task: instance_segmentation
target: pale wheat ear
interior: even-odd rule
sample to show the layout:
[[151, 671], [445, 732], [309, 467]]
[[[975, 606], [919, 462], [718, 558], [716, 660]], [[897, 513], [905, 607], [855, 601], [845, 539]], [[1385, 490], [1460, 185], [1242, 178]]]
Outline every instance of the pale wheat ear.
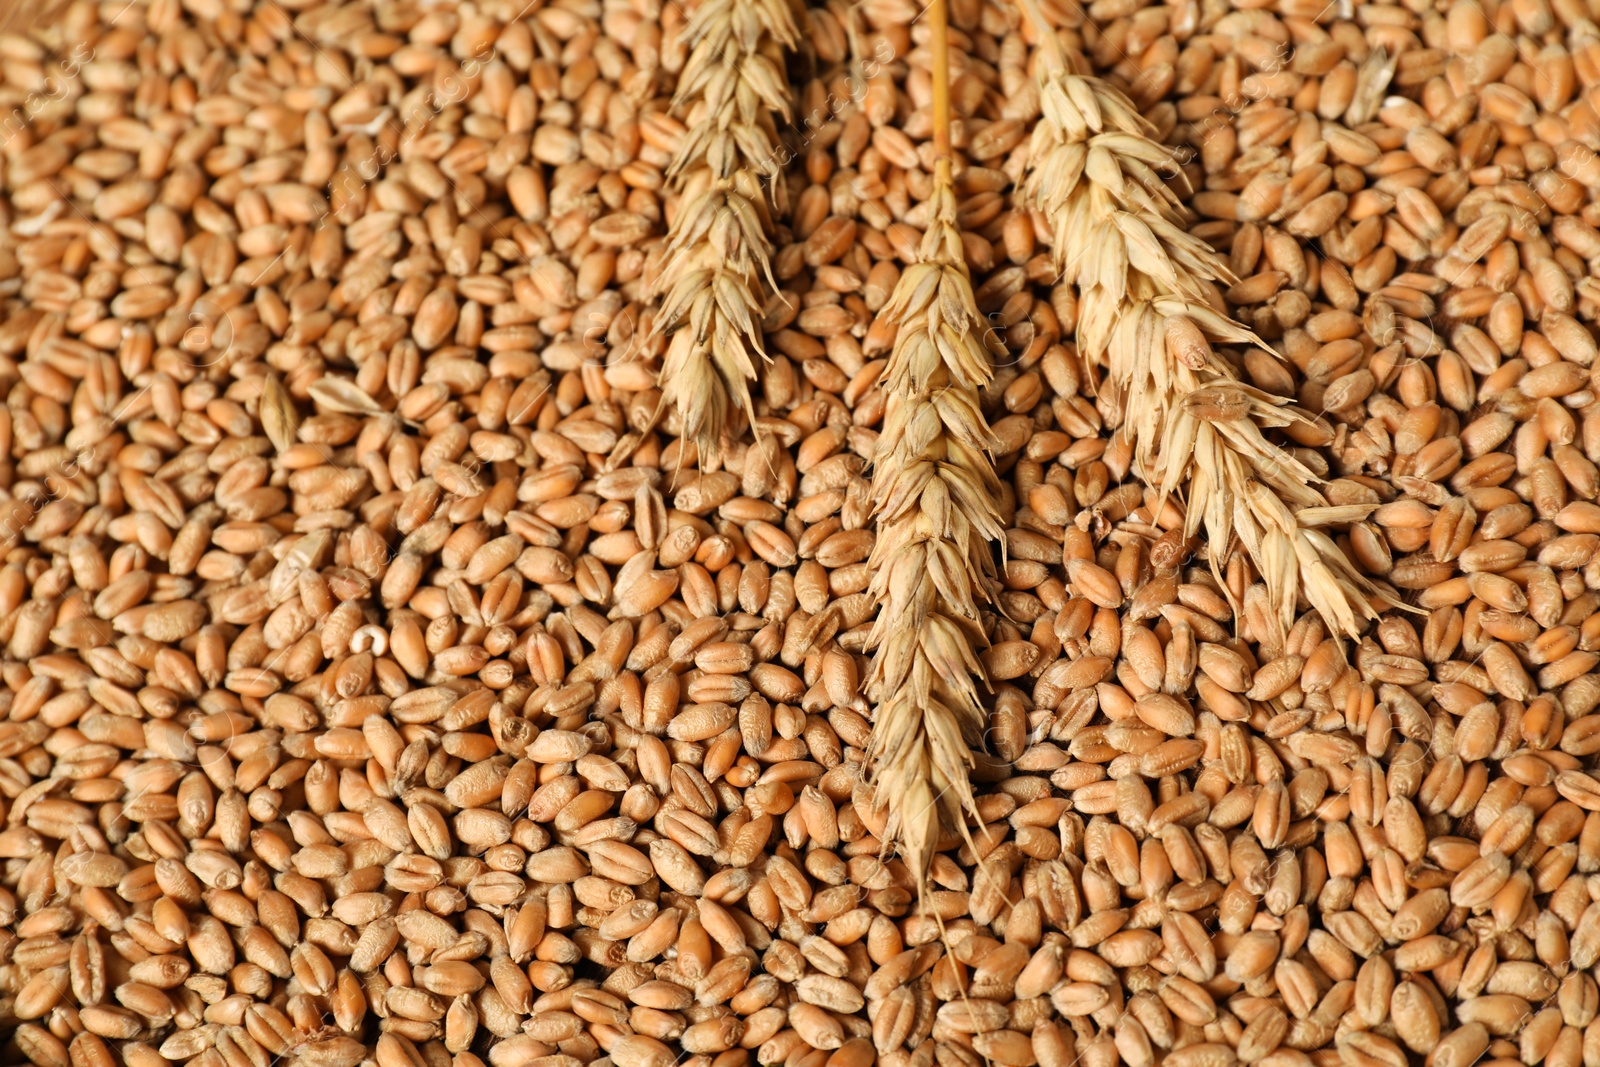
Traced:
[[990, 545], [1004, 538], [998, 508], [1000, 486], [989, 456], [996, 444], [980, 409], [980, 391], [993, 374], [958, 227], [950, 139], [948, 33], [944, 0], [936, 0], [928, 10], [933, 42], [935, 172], [926, 230], [916, 261], [905, 269], [881, 315], [896, 339], [881, 381], [888, 401], [874, 459], [873, 498], [879, 529], [869, 562], [879, 615], [868, 642], [876, 651], [870, 683], [877, 706], [868, 755], [878, 806], [887, 811], [884, 842], [899, 848], [922, 891], [943, 827], [955, 828], [970, 842], [964, 816], [976, 808], [970, 778], [974, 748], [981, 747], [985, 716], [974, 680], [986, 677], [977, 653], [987, 645], [980, 617], [996, 575]]
[[40, 0], [34, 3], [29, 3], [22, 0], [0, 0], [0, 34], [24, 35], [57, 16], [69, 6], [68, 0]]
[[691, 17], [687, 32], [691, 51], [679, 80], [673, 108], [690, 122], [667, 173], [679, 193], [689, 198], [676, 213], [668, 236], [660, 289], [651, 296], [661, 299], [658, 327], [670, 334], [661, 372], [662, 403], [677, 407], [684, 437], [695, 442], [703, 458], [716, 460], [735, 410], [743, 410], [753, 425], [756, 416], [749, 385], [756, 377], [757, 360], [766, 360], [761, 325], [765, 300], [763, 283], [775, 288], [771, 267], [770, 218], [764, 185], [781, 190], [779, 144], [773, 114], [789, 117], [789, 90], [784, 75], [784, 52], [799, 40], [792, 10], [786, 0], [705, 0]]
[[1152, 139], [1150, 126], [1127, 96], [1099, 78], [1078, 75], [1034, 0], [1022, 0], [1043, 44], [1039, 78], [1042, 117], [1035, 128], [1022, 198], [1045, 215], [1053, 231], [1055, 261], [1063, 281], [1076, 287], [1081, 301], [1076, 343], [1086, 362], [1106, 366], [1133, 434], [1134, 468], [1162, 497], [1185, 492], [1187, 536], [1203, 528], [1214, 551], [1210, 563], [1220, 582], [1227, 546], [1237, 543], [1266, 585], [1275, 622], [1286, 633], [1302, 594], [1335, 632], [1354, 638], [1376, 614], [1369, 601], [1379, 593], [1316, 525], [1359, 520], [1369, 509], [1330, 509], [1313, 473], [1262, 432], [1305, 417], [1290, 410], [1288, 401], [1243, 383], [1213, 344], [1267, 346], [1250, 331], [1213, 307], [1217, 285], [1236, 281], [1217, 253], [1188, 231], [1178, 200], [1163, 179], [1181, 171], [1173, 151]]

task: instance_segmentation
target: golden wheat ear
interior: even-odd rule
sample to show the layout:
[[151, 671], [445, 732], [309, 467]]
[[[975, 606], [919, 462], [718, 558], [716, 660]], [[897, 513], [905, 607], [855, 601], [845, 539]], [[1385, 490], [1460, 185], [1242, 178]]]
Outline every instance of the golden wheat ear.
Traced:
[[1360, 521], [1371, 508], [1333, 507], [1322, 494], [1315, 474], [1265, 432], [1308, 420], [1286, 400], [1248, 385], [1213, 345], [1269, 346], [1210, 304], [1220, 287], [1236, 281], [1216, 251], [1189, 232], [1180, 202], [1165, 177], [1183, 173], [1173, 149], [1155, 140], [1153, 129], [1127, 95], [1099, 78], [1079, 74], [1034, 0], [1022, 0], [1043, 47], [1038, 77], [1041, 117], [1035, 129], [1020, 199], [1050, 222], [1057, 270], [1079, 293], [1078, 348], [1087, 365], [1105, 367], [1131, 423], [1135, 470], [1163, 500], [1182, 491], [1187, 502], [1185, 536], [1206, 532], [1217, 577], [1236, 544], [1266, 584], [1280, 640], [1293, 623], [1301, 594], [1343, 636], [1355, 638], [1377, 614], [1370, 601], [1383, 596], [1319, 526]]
[[669, 230], [659, 292], [659, 322], [669, 336], [660, 376], [663, 404], [677, 408], [683, 437], [695, 443], [703, 461], [716, 461], [739, 411], [755, 426], [756, 410], [751, 388], [766, 357], [762, 322], [767, 290], [776, 288], [771, 268], [773, 222], [767, 199], [783, 190], [781, 144], [775, 122], [789, 119], [789, 87], [784, 75], [786, 54], [797, 46], [800, 35], [789, 0], [704, 0], [691, 16], [687, 32], [690, 51], [675, 91], [674, 108], [688, 127], [666, 175], [682, 199]]
[[948, 33], [945, 0], [934, 0], [928, 12], [932, 33], [935, 166], [927, 229], [914, 262], [907, 266], [878, 319], [896, 339], [881, 379], [887, 406], [874, 457], [873, 498], [879, 529], [869, 560], [872, 576], [869, 589], [880, 609], [868, 643], [876, 650], [869, 687], [877, 703], [868, 755], [879, 802], [886, 813], [885, 843], [900, 850], [921, 892], [944, 829], [969, 837], [964, 816], [976, 810], [971, 777], [986, 718], [974, 679], [987, 683], [979, 655], [987, 644], [981, 620], [996, 575], [991, 545], [1004, 539], [999, 513], [1000, 484], [990, 459], [996, 443], [980, 407], [981, 390], [992, 380], [991, 358], [961, 242], [950, 138]]
[[25, 35], [35, 28], [46, 24], [52, 19], [60, 15], [70, 5], [66, 0], [0, 0], [0, 34]]

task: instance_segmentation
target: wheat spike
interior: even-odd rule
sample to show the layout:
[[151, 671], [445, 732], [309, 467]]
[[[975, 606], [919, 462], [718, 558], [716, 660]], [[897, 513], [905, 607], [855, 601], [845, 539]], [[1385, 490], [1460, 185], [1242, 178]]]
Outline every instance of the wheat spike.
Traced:
[[867, 643], [876, 651], [869, 684], [877, 706], [868, 753], [876, 804], [885, 815], [883, 846], [896, 846], [915, 877], [920, 896], [944, 826], [953, 825], [969, 840], [964, 814], [977, 811], [969, 774], [986, 720], [974, 680], [985, 676], [977, 652], [987, 644], [979, 608], [991, 599], [996, 573], [990, 546], [1004, 537], [998, 509], [1000, 486], [989, 457], [996, 443], [980, 409], [980, 389], [992, 379], [986, 327], [977, 307], [957, 222], [951, 142], [948, 0], [930, 0], [934, 174], [927, 229], [915, 261], [905, 270], [880, 314], [894, 329], [894, 346], [880, 381], [886, 397], [883, 428], [875, 450], [872, 489], [878, 532], [869, 561], [871, 593], [880, 610]]
[[14, 34], [23, 36], [57, 18], [69, 5], [70, 0], [37, 0], [27, 4], [19, 0], [0, 0], [0, 33]]
[[888, 399], [871, 483], [879, 528], [869, 563], [873, 573], [870, 590], [881, 609], [868, 643], [877, 648], [871, 677], [878, 701], [869, 754], [880, 801], [887, 809], [886, 842], [895, 842], [920, 882], [930, 865], [943, 825], [965, 828], [964, 815], [974, 804], [968, 772], [986, 720], [973, 679], [984, 675], [975, 651], [986, 645], [978, 608], [988, 600], [996, 571], [989, 546], [1003, 536], [996, 504], [1000, 486], [988, 456], [995, 444], [979, 407], [979, 390], [991, 378], [990, 357], [962, 251], [948, 161], [940, 161], [932, 199], [932, 219], [916, 262], [906, 269], [882, 312], [899, 330], [882, 380]]
[[1178, 200], [1161, 178], [1178, 170], [1173, 152], [1153, 139], [1151, 127], [1127, 97], [1105, 81], [1071, 72], [1050, 28], [1032, 11], [1044, 43], [1040, 69], [1041, 119], [1034, 131], [1023, 199], [1043, 212], [1052, 227], [1056, 267], [1081, 296], [1077, 343], [1084, 359], [1106, 365], [1132, 431], [1135, 466], [1164, 499], [1187, 484], [1186, 534], [1193, 536], [1203, 524], [1211, 546], [1211, 565], [1219, 577], [1234, 537], [1262, 577], [1281, 627], [1290, 627], [1301, 592], [1330, 628], [1353, 638], [1376, 613], [1369, 602], [1378, 593], [1318, 526], [1360, 520], [1369, 508], [1331, 506], [1318, 489], [1319, 479], [1290, 453], [1268, 440], [1262, 430], [1309, 418], [1281, 398], [1253, 388], [1212, 349], [1213, 342], [1267, 347], [1252, 332], [1220, 312], [1216, 284], [1236, 281], [1215, 251], [1187, 231]]
[[[707, 460], [718, 456], [730, 416], [736, 406], [755, 419], [749, 384], [756, 376], [756, 358], [766, 358], [762, 342], [763, 276], [770, 282], [771, 224], [762, 185], [782, 171], [774, 114], [788, 118], [789, 104], [783, 49], [794, 47], [798, 34], [787, 0], [707, 0], [693, 13], [687, 30], [691, 51], [679, 80], [673, 106], [690, 124], [668, 173], [683, 199], [669, 231], [660, 289], [662, 327], [671, 334], [662, 369], [662, 403], [676, 406], [684, 434]], [[780, 181], [771, 183], [775, 193], [782, 193]]]

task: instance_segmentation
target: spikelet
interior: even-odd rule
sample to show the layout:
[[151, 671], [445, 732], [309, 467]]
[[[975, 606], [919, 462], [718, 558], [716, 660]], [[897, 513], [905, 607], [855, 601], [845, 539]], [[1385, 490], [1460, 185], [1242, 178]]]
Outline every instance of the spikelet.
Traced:
[[1329, 506], [1312, 471], [1262, 433], [1309, 417], [1283, 399], [1247, 385], [1212, 348], [1213, 343], [1265, 346], [1253, 333], [1217, 310], [1215, 284], [1236, 281], [1214, 250], [1186, 230], [1177, 198], [1161, 179], [1178, 169], [1173, 152], [1153, 139], [1151, 126], [1121, 92], [1099, 79], [1072, 73], [1053, 47], [1041, 54], [1041, 118], [1034, 131], [1023, 199], [1049, 219], [1061, 280], [1079, 289], [1077, 344], [1085, 360], [1107, 365], [1133, 438], [1135, 469], [1163, 498], [1187, 486], [1186, 534], [1193, 536], [1204, 526], [1217, 575], [1236, 538], [1265, 583], [1275, 619], [1285, 630], [1292, 624], [1301, 592], [1332, 630], [1354, 637], [1376, 613], [1369, 602], [1377, 592], [1320, 526], [1361, 520], [1370, 508]]
[[[661, 312], [657, 319], [670, 334], [661, 374], [662, 403], [677, 406], [684, 436], [694, 442], [705, 460], [717, 457], [735, 405], [755, 418], [749, 384], [756, 376], [756, 358], [766, 358], [762, 342], [763, 278], [770, 284], [771, 224], [762, 184], [780, 173], [782, 159], [773, 114], [789, 117], [789, 104], [783, 52], [795, 45], [798, 35], [788, 0], [705, 0], [692, 15], [687, 30], [691, 51], [679, 79], [673, 107], [689, 124], [667, 175], [683, 197], [668, 236], [660, 284]], [[781, 180], [771, 186], [781, 193]]]
[[896, 844], [921, 885], [945, 825], [965, 829], [964, 812], [975, 806], [968, 773], [986, 721], [974, 680], [984, 676], [977, 652], [987, 645], [978, 609], [991, 599], [996, 570], [990, 546], [1003, 536], [996, 504], [1000, 487], [989, 456], [996, 445], [979, 407], [979, 391], [992, 376], [984, 328], [963, 256], [948, 162], [940, 162], [930, 205], [932, 220], [916, 262], [905, 270], [881, 315], [898, 329], [882, 382], [888, 400], [871, 483], [879, 530], [869, 562], [879, 613], [868, 643], [877, 649], [870, 682], [877, 705], [869, 752], [878, 802], [887, 809], [885, 844]]

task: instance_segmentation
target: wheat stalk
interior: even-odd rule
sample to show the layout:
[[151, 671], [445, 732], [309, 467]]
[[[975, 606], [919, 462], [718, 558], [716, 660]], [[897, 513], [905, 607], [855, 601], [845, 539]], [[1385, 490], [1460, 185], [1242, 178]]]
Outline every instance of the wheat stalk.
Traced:
[[667, 174], [683, 197], [668, 234], [660, 288], [662, 328], [671, 333], [662, 368], [662, 403], [677, 407], [684, 436], [694, 442], [705, 460], [717, 457], [731, 413], [737, 406], [755, 420], [749, 384], [756, 376], [756, 357], [765, 358], [762, 338], [763, 276], [775, 287], [769, 269], [771, 223], [761, 185], [781, 172], [774, 113], [788, 118], [789, 104], [783, 52], [796, 44], [798, 34], [788, 0], [705, 0], [691, 17], [687, 30], [691, 50], [679, 80], [673, 109], [686, 117], [689, 126]]
[[990, 546], [1004, 535], [996, 504], [1000, 487], [988, 455], [996, 445], [979, 406], [979, 391], [992, 377], [984, 329], [961, 246], [948, 137], [948, 77], [943, 0], [936, 0], [930, 11], [934, 42], [936, 167], [929, 213], [931, 220], [916, 261], [906, 268], [880, 315], [895, 328], [895, 341], [882, 380], [887, 406], [874, 458], [873, 495], [879, 531], [869, 561], [872, 593], [880, 609], [868, 643], [876, 649], [871, 679], [878, 705], [868, 752], [878, 802], [886, 811], [884, 843], [896, 845], [922, 886], [944, 824], [966, 831], [964, 813], [976, 807], [968, 773], [986, 721], [973, 677], [984, 677], [977, 651], [987, 644], [978, 608], [988, 601], [996, 572]]
[[1210, 563], [1218, 576], [1235, 537], [1265, 584], [1277, 621], [1285, 630], [1293, 623], [1299, 592], [1336, 631], [1355, 637], [1376, 614], [1369, 601], [1377, 592], [1319, 526], [1360, 520], [1370, 508], [1329, 506], [1312, 471], [1262, 433], [1309, 417], [1283, 399], [1247, 385], [1211, 345], [1215, 342], [1265, 346], [1252, 332], [1220, 312], [1216, 284], [1236, 281], [1215, 251], [1186, 231], [1178, 199], [1161, 178], [1179, 167], [1174, 152], [1152, 138], [1152, 128], [1124, 94], [1100, 79], [1073, 73], [1052, 31], [1031, 2], [1025, 4], [1046, 47], [1040, 68], [1041, 119], [1034, 131], [1022, 197], [1051, 222], [1056, 267], [1081, 296], [1076, 342], [1085, 360], [1105, 364], [1131, 426], [1137, 470], [1164, 498], [1188, 482], [1186, 533], [1192, 537], [1203, 524], [1211, 546]]

